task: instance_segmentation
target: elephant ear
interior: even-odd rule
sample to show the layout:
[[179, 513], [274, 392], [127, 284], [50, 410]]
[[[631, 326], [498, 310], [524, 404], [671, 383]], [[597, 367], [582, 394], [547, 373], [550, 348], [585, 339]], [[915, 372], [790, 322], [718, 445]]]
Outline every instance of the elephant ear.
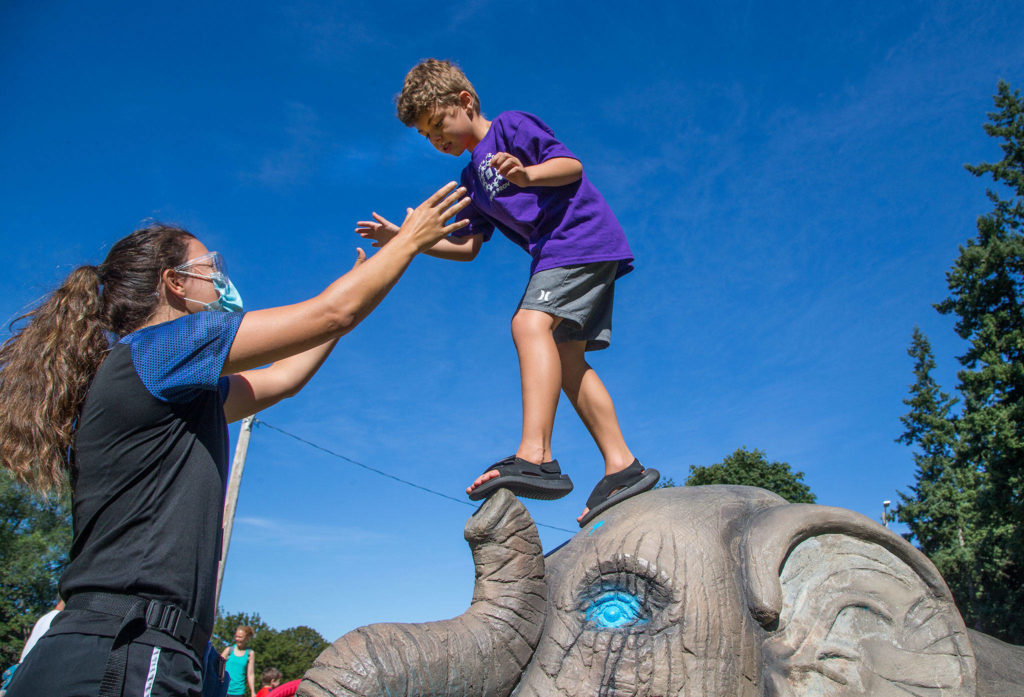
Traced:
[[762, 678], [766, 695], [857, 695], [930, 696], [975, 695], [975, 661], [964, 624], [945, 583], [931, 562], [903, 538], [863, 516], [844, 509], [804, 504], [790, 504], [761, 511], [750, 519], [741, 548], [743, 571], [749, 611], [766, 631], [762, 647]]

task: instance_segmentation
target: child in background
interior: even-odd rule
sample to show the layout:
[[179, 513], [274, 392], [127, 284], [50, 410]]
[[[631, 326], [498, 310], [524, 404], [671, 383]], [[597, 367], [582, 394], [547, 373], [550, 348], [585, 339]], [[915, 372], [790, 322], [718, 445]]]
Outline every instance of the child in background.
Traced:
[[266, 697], [272, 690], [280, 685], [283, 677], [281, 671], [274, 667], [270, 667], [263, 671], [261, 675], [261, 689], [256, 693], [256, 697]]
[[[461, 180], [473, 202], [456, 217], [470, 223], [425, 251], [429, 255], [456, 261], [471, 261], [496, 228], [532, 256], [531, 275], [511, 325], [520, 365], [524, 422], [517, 452], [490, 466], [466, 489], [471, 499], [479, 500], [504, 487], [523, 497], [552, 500], [566, 496], [574, 486], [552, 455], [551, 438], [560, 389], [566, 393], [604, 458], [604, 476], [595, 487], [577, 521], [581, 527], [610, 506], [653, 487], [660, 477], [656, 470], [643, 468], [625, 443], [609, 393], [585, 358], [585, 351], [607, 348], [610, 341], [613, 292], [616, 279], [632, 270], [632, 255], [621, 227], [602, 196], [583, 174], [582, 164], [538, 117], [522, 112], [502, 112], [491, 122], [483, 117], [476, 91], [461, 70], [447, 61], [428, 59], [415, 66], [407, 75], [397, 102], [399, 119], [425, 136], [438, 151], [456, 157], [471, 153]], [[375, 212], [372, 221], [358, 221], [356, 232], [382, 247], [397, 233], [398, 227]]]

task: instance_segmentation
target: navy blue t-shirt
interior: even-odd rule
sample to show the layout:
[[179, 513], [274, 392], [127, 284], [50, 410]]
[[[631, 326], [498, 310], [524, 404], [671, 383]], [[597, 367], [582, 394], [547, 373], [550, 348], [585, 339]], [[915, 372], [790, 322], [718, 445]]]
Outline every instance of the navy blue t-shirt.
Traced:
[[223, 502], [229, 462], [228, 437], [222, 403], [227, 394], [227, 379], [221, 373], [243, 313], [201, 312], [131, 333], [115, 344], [91, 384], [78, 421], [72, 454], [73, 520], [74, 536], [68, 565], [59, 586], [62, 598], [89, 591], [125, 593], [174, 602], [210, 632], [213, 624], [217, 567], [221, 548]]

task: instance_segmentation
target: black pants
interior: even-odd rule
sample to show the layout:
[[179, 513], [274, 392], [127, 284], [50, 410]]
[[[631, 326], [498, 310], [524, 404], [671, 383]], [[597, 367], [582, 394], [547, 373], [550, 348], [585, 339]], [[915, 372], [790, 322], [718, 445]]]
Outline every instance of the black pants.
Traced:
[[[4, 697], [96, 697], [113, 640], [109, 637], [81, 634], [45, 635], [33, 648], [16, 672]], [[202, 675], [201, 668], [191, 654], [133, 642], [129, 647], [123, 697], [200, 697], [202, 690]]]

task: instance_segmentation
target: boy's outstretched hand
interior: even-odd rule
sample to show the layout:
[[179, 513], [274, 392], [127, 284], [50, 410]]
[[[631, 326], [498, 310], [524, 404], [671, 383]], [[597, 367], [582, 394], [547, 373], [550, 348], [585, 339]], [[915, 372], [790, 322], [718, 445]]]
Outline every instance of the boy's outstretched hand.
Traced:
[[355, 232], [359, 234], [363, 239], [373, 240], [372, 247], [382, 247], [398, 233], [400, 227], [377, 213], [372, 212], [373, 221], [357, 221]]
[[381, 247], [400, 234], [415, 244], [420, 252], [427, 250], [447, 235], [468, 225], [469, 221], [464, 219], [445, 225], [445, 221], [463, 210], [470, 202], [465, 189], [457, 186], [456, 182], [451, 182], [436, 192], [414, 209], [408, 207], [406, 217], [400, 227], [375, 212], [372, 215], [375, 221], [358, 221], [355, 230], [362, 238], [374, 240], [373, 247]]

